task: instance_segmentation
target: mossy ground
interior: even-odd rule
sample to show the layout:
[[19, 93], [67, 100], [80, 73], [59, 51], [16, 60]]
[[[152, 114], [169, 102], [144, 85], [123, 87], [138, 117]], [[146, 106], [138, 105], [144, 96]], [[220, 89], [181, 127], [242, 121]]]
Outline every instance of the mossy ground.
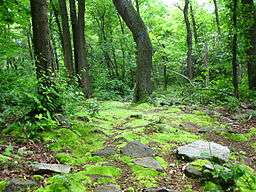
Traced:
[[[43, 137], [45, 142], [49, 144], [50, 149], [56, 153], [56, 157], [60, 162], [74, 166], [80, 167], [80, 171], [63, 176], [56, 176], [49, 179], [48, 184], [44, 189], [39, 189], [39, 191], [48, 191], [54, 188], [63, 187], [63, 185], [56, 185], [56, 183], [65, 183], [63, 179], [77, 184], [71, 187], [76, 189], [72, 189], [78, 192], [80, 188], [89, 191], [96, 185], [107, 183], [114, 183], [127, 189], [134, 186], [124, 186], [125, 184], [119, 182], [119, 178], [128, 172], [124, 169], [129, 169], [129, 178], [137, 183], [136, 188], [154, 187], [159, 186], [159, 180], [163, 180], [168, 177], [168, 172], [160, 172], [134, 164], [132, 158], [119, 154], [109, 157], [102, 157], [92, 156], [93, 152], [103, 148], [108, 145], [114, 145], [120, 150], [127, 142], [136, 140], [148, 145], [157, 151], [157, 155], [156, 159], [166, 171], [171, 163], [177, 162], [169, 162], [167, 156], [172, 153], [177, 146], [197, 140], [202, 138], [199, 134], [191, 133], [180, 126], [189, 121], [199, 127], [216, 127], [217, 121], [204, 113], [198, 110], [188, 113], [182, 111], [183, 106], [173, 107], [158, 107], [148, 104], [132, 105], [128, 103], [124, 103], [111, 101], [99, 102], [100, 111], [95, 117], [89, 117], [85, 110], [83, 111], [81, 107], [71, 116], [72, 128], [68, 129], [64, 128], [50, 132], [46, 132]], [[85, 122], [76, 118], [78, 116], [87, 116], [91, 121]], [[117, 163], [125, 164], [127, 168], [118, 168]], [[79, 181], [83, 181], [82, 185]], [[192, 183], [187, 184], [192, 186]]]
[[[200, 128], [205, 128], [219, 132], [223, 131], [227, 126], [216, 119], [207, 115], [201, 108], [190, 109], [186, 106], [179, 106], [157, 107], [150, 104], [131, 105], [130, 103], [125, 103], [113, 101], [106, 101], [104, 102], [98, 102], [99, 111], [95, 116], [90, 116], [86, 110], [85, 106], [77, 106], [68, 117], [72, 124], [72, 128], [56, 128], [51, 131], [46, 131], [43, 135], [44, 142], [54, 154], [55, 158], [61, 163], [70, 165], [74, 168], [71, 173], [63, 175], [55, 175], [45, 180], [45, 185], [37, 190], [37, 192], [64, 192], [69, 191], [73, 192], [92, 191], [98, 185], [109, 183], [113, 183], [125, 189], [137, 191], [144, 188], [162, 186], [173, 188], [179, 191], [203, 191], [202, 187], [196, 185], [197, 181], [184, 177], [182, 170], [184, 163], [176, 159], [174, 150], [179, 146], [188, 143], [201, 139], [206, 139], [205, 135], [199, 133]], [[160, 172], [134, 164], [133, 159], [120, 153], [120, 149], [125, 146], [128, 142], [137, 140], [147, 145], [154, 149], [157, 153], [155, 158], [166, 171]], [[109, 145], [117, 147], [117, 154], [107, 157], [94, 156], [93, 153]], [[255, 134], [255, 129], [242, 136], [237, 134], [234, 138], [251, 139]], [[225, 138], [231, 135], [224, 134]], [[4, 184], [0, 181], [0, 187]], [[175, 165], [175, 168], [169, 165]], [[0, 158], [0, 161], [5, 158]]]

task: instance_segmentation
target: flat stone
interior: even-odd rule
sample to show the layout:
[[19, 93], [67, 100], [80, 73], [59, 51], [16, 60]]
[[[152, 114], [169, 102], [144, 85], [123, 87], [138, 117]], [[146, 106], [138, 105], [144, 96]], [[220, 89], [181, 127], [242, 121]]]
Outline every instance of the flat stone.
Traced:
[[108, 184], [108, 185], [99, 186], [93, 191], [96, 192], [122, 192], [118, 186], [117, 188], [117, 186], [112, 184]]
[[153, 150], [149, 147], [137, 141], [133, 141], [129, 143], [122, 149], [122, 153], [129, 156], [137, 158], [146, 157], [153, 157], [155, 154]]
[[165, 170], [161, 167], [161, 166], [158, 161], [157, 161], [152, 157], [143, 157], [145, 158], [141, 158], [134, 160], [134, 163], [138, 165], [142, 166], [146, 168], [151, 168], [161, 172]]
[[36, 164], [32, 164], [32, 168], [33, 168], [35, 172], [47, 172], [64, 173], [69, 173], [71, 169], [71, 167], [67, 165], [58, 164], [54, 164], [38, 163], [34, 163]]
[[23, 192], [28, 191], [28, 189], [32, 187], [37, 185], [37, 183], [33, 181], [29, 180], [15, 179], [11, 179], [8, 184], [6, 188], [5, 187], [4, 192]]
[[164, 188], [145, 188], [147, 189], [143, 189], [142, 192], [175, 192], [175, 191], [170, 189]]
[[105, 148], [95, 152], [96, 153], [91, 154], [94, 156], [104, 156], [102, 157], [107, 156], [113, 155], [117, 152], [116, 151], [115, 147], [109, 146], [105, 147]]
[[229, 157], [230, 151], [228, 147], [212, 142], [202, 141], [195, 141], [195, 142], [179, 147], [177, 151], [177, 155], [182, 158], [190, 160], [203, 159], [212, 159], [220, 161], [227, 161]]

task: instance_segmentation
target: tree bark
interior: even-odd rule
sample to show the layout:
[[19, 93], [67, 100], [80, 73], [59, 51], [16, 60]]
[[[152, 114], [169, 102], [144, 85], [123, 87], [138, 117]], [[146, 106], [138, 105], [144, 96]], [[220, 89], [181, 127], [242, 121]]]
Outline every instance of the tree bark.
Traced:
[[255, 91], [256, 89], [256, 8], [253, 0], [242, 0], [243, 8], [243, 12], [242, 10], [245, 26], [245, 30], [244, 32], [246, 37], [248, 41], [246, 52], [246, 59], [248, 74], [248, 79], [249, 89]]
[[197, 46], [198, 42], [198, 39], [197, 26], [194, 12], [192, 3], [190, 3], [190, 12], [192, 23], [193, 30], [195, 43]]
[[190, 80], [193, 79], [193, 69], [192, 52], [193, 41], [192, 38], [192, 32], [190, 23], [189, 18], [189, 0], [185, 0], [185, 4], [183, 12], [184, 16], [184, 18], [186, 26], [186, 30], [187, 36], [186, 40], [187, 44], [187, 57], [186, 61], [187, 67], [187, 73], [188, 77]]
[[70, 28], [69, 23], [69, 19], [67, 9], [66, 0], [59, 0], [60, 11], [61, 15], [61, 20], [63, 35], [62, 34], [63, 42], [63, 47], [64, 59], [64, 63], [66, 67], [69, 77], [73, 77], [74, 75], [74, 69], [73, 56], [71, 40]]
[[53, 74], [53, 68], [54, 58], [52, 52], [52, 48], [50, 42], [49, 30], [48, 15], [48, 7], [47, 0], [30, 0], [32, 20], [33, 32], [33, 42], [35, 58], [36, 73], [39, 84], [39, 93], [42, 97], [41, 102], [45, 109], [51, 112], [56, 112], [54, 111], [60, 110], [57, 100], [57, 96], [51, 90], [54, 89]]
[[220, 24], [219, 13], [217, 0], [213, 0], [215, 9], [214, 11], [215, 13], [215, 18], [218, 32], [219, 36], [221, 33]]
[[148, 100], [148, 99], [152, 92], [152, 83], [151, 79], [152, 65], [152, 46], [147, 29], [142, 19], [138, 13], [133, 6], [131, 0], [112, 0], [118, 12], [132, 33], [137, 46], [137, 57], [136, 61], [137, 65], [136, 78], [135, 76], [136, 81], [134, 97], [134, 102], [139, 102]]
[[75, 62], [76, 74], [78, 75], [79, 81], [83, 91], [86, 98], [90, 98], [92, 94], [90, 77], [89, 74], [89, 65], [87, 59], [87, 55], [85, 37], [85, 0], [78, 0], [78, 11], [76, 11], [76, 4], [75, 0], [70, 0], [70, 8], [71, 14], [72, 28], [73, 34], [74, 50]]
[[233, 11], [232, 9], [233, 15], [233, 33], [232, 50], [232, 59], [233, 77], [234, 94], [238, 99], [239, 95], [239, 66], [237, 58], [237, 10], [238, 0], [234, 0], [233, 3]]

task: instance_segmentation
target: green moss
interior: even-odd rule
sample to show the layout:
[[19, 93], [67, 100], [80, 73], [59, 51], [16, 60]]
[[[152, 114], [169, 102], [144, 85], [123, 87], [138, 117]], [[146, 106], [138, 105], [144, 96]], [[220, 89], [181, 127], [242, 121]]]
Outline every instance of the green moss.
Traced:
[[201, 171], [203, 170], [204, 166], [208, 165], [206, 164], [211, 164], [211, 162], [207, 160], [198, 159], [200, 160], [196, 160], [191, 163], [191, 165], [195, 166], [195, 167]]
[[0, 192], [4, 192], [4, 191], [8, 184], [8, 182], [4, 180], [0, 180]]
[[212, 182], [207, 182], [204, 187], [204, 191], [207, 192], [223, 192], [222, 188], [218, 185]]
[[87, 186], [91, 184], [91, 182], [90, 177], [86, 176], [84, 172], [77, 172], [79, 173], [72, 174], [68, 174], [64, 176], [62, 175], [57, 175], [48, 179], [46, 187], [38, 189], [36, 192], [82, 192], [86, 191]]
[[188, 132], [182, 131], [177, 129], [177, 131], [176, 132], [168, 133], [157, 133], [151, 136], [151, 139], [154, 141], [164, 144], [168, 144], [169, 142], [182, 143], [188, 143], [199, 139], [201, 138], [197, 135], [192, 134]]
[[167, 169], [169, 165], [162, 157], [157, 156], [157, 157], [154, 158], [160, 163], [160, 165], [165, 169]]
[[225, 136], [230, 139], [230, 140], [239, 142], [243, 142], [251, 140], [252, 137], [256, 136], [256, 128], [252, 128], [254, 129], [251, 129], [248, 133], [242, 134], [229, 133], [225, 133]]
[[38, 181], [36, 182], [40, 181], [43, 181], [44, 179], [44, 177], [40, 175], [33, 175], [33, 177], [32, 177], [34, 181]]
[[99, 175], [113, 177], [118, 177], [122, 172], [119, 168], [112, 166], [96, 165], [89, 165], [85, 167], [85, 169], [84, 173], [88, 175]]

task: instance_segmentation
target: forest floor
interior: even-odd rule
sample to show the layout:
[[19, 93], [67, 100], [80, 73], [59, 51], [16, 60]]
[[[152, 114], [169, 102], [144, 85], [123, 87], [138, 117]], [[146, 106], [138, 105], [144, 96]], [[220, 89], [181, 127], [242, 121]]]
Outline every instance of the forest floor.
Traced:
[[[176, 158], [176, 151], [179, 146], [199, 140], [213, 141], [229, 147], [231, 151], [230, 159], [234, 162], [245, 164], [256, 170], [256, 121], [251, 119], [242, 120], [243, 112], [231, 115], [223, 109], [211, 109], [194, 106], [155, 106], [148, 104], [133, 105], [126, 103], [111, 101], [99, 102], [100, 109], [98, 114], [94, 117], [89, 117], [83, 106], [79, 106], [76, 114], [68, 117], [72, 125], [72, 128], [60, 128], [49, 131], [43, 133], [43, 142], [32, 141], [20, 144], [11, 137], [2, 138], [0, 144], [0, 164], [6, 165], [0, 169], [0, 192], [2, 179], [2, 190], [4, 180], [16, 178], [37, 179], [40, 188], [35, 190], [39, 192], [66, 191], [78, 192], [83, 191], [93, 191], [98, 186], [109, 183], [115, 184], [125, 191], [140, 191], [145, 188], [154, 187], [165, 187], [179, 192], [192, 191], [203, 191], [202, 184], [196, 179], [185, 176], [184, 171], [187, 162]], [[152, 148], [156, 153], [155, 158], [164, 170], [162, 172], [152, 169], [143, 167], [134, 163], [134, 158], [124, 155], [120, 151], [128, 142], [138, 141]], [[47, 173], [39, 176], [28, 167], [28, 162], [53, 163], [67, 164], [73, 168], [69, 174], [51, 174]], [[97, 152], [105, 148], [111, 149], [111, 155], [98, 156]]]

